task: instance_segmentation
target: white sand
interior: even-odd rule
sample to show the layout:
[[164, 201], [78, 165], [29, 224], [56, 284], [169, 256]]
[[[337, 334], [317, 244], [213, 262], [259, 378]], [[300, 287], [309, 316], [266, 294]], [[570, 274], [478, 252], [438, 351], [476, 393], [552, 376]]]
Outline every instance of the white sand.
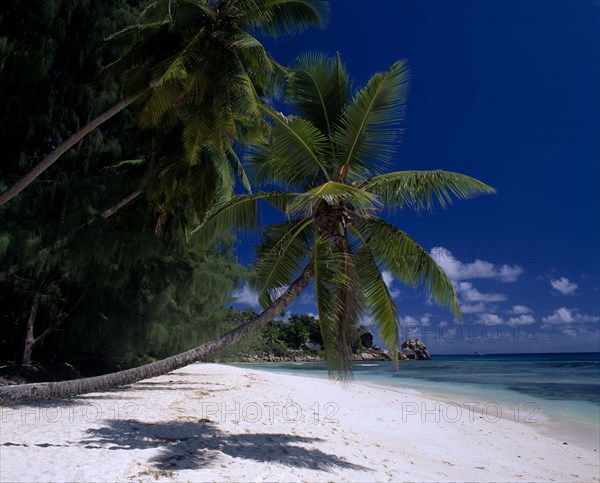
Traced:
[[198, 364], [118, 390], [87, 395], [79, 398], [1, 409], [0, 481], [172, 481], [582, 481], [600, 481], [597, 448], [583, 448], [541, 435], [533, 423], [517, 423], [508, 418], [496, 420], [492, 406], [482, 415], [465, 407], [447, 406], [408, 392], [404, 393], [352, 383], [344, 386], [331, 381], [255, 371], [220, 365]]

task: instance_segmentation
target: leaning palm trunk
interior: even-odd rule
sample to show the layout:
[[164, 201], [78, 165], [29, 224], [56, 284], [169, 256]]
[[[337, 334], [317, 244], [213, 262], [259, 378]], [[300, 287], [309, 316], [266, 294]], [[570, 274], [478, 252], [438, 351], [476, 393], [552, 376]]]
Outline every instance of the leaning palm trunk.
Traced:
[[302, 273], [276, 301], [251, 321], [213, 340], [186, 352], [149, 364], [135, 368], [100, 376], [59, 382], [6, 386], [0, 388], [0, 405], [13, 404], [33, 400], [63, 398], [107, 389], [134, 383], [141, 380], [165, 374], [198, 361], [205, 357], [239, 341], [265, 326], [284, 310], [309, 284], [313, 273], [312, 264], [309, 264]]
[[[44, 158], [27, 173], [23, 176], [11, 186], [0, 194], [0, 206], [6, 203], [26, 188], [47, 169], [55, 163], [64, 153], [77, 144], [88, 134], [123, 110], [141, 97], [146, 91], [142, 90], [125, 98], [98, 116], [72, 135]], [[157, 83], [157, 81], [153, 81], [148, 85], [152, 89]]]

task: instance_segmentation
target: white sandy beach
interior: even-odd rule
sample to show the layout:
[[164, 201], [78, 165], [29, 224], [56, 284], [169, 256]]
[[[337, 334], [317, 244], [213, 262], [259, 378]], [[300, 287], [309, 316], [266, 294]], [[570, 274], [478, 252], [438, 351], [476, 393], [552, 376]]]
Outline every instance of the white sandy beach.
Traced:
[[354, 383], [343, 385], [331, 381], [263, 372], [215, 364], [195, 364], [170, 374], [116, 390], [62, 400], [1, 409], [0, 450], [0, 481], [434, 481], [600, 481], [598, 448], [580, 447], [556, 435], [556, 439], [542, 435], [534, 423], [513, 422], [514, 417], [497, 419], [493, 404], [484, 415], [467, 407], [450, 406], [407, 392], [403, 393]]

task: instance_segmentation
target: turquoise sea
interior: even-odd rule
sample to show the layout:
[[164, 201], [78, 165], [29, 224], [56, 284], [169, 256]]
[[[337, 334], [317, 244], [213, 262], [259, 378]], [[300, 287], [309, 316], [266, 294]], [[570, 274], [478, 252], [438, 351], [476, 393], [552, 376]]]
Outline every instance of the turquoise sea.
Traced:
[[[504, 417], [532, 425], [541, 432], [586, 447], [600, 450], [600, 353], [554, 353], [546, 354], [441, 355], [434, 356], [431, 361], [402, 361], [397, 369], [390, 362], [378, 361], [356, 361], [353, 366], [353, 377], [356, 382], [381, 386], [401, 392], [417, 393], [425, 397], [463, 405], [474, 403]], [[257, 364], [238, 364], [242, 367], [316, 377], [328, 378], [327, 370], [322, 363], [261, 363]]]

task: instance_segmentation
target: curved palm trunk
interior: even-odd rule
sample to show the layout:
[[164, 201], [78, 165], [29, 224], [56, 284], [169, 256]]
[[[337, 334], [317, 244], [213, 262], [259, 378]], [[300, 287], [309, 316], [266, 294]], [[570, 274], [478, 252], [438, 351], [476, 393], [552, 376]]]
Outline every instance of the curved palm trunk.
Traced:
[[220, 337], [186, 352], [143, 366], [105, 375], [95, 377], [48, 383], [30, 384], [0, 387], [0, 405], [12, 404], [34, 400], [60, 398], [88, 393], [130, 384], [149, 378], [165, 374], [177, 369], [196, 362], [205, 357], [241, 340], [257, 330], [264, 327], [286, 308], [309, 284], [313, 273], [312, 264], [309, 264], [302, 273], [276, 301], [251, 321], [227, 333]]
[[[53, 164], [66, 152], [82, 140], [89, 133], [113, 117], [138, 99], [145, 93], [144, 89], [122, 100], [98, 116], [72, 135], [44, 158], [27, 173], [11, 186], [0, 194], [0, 206], [6, 203], [22, 191], [28, 186], [49, 167]], [[148, 85], [152, 89], [158, 82], [154, 81]]]

